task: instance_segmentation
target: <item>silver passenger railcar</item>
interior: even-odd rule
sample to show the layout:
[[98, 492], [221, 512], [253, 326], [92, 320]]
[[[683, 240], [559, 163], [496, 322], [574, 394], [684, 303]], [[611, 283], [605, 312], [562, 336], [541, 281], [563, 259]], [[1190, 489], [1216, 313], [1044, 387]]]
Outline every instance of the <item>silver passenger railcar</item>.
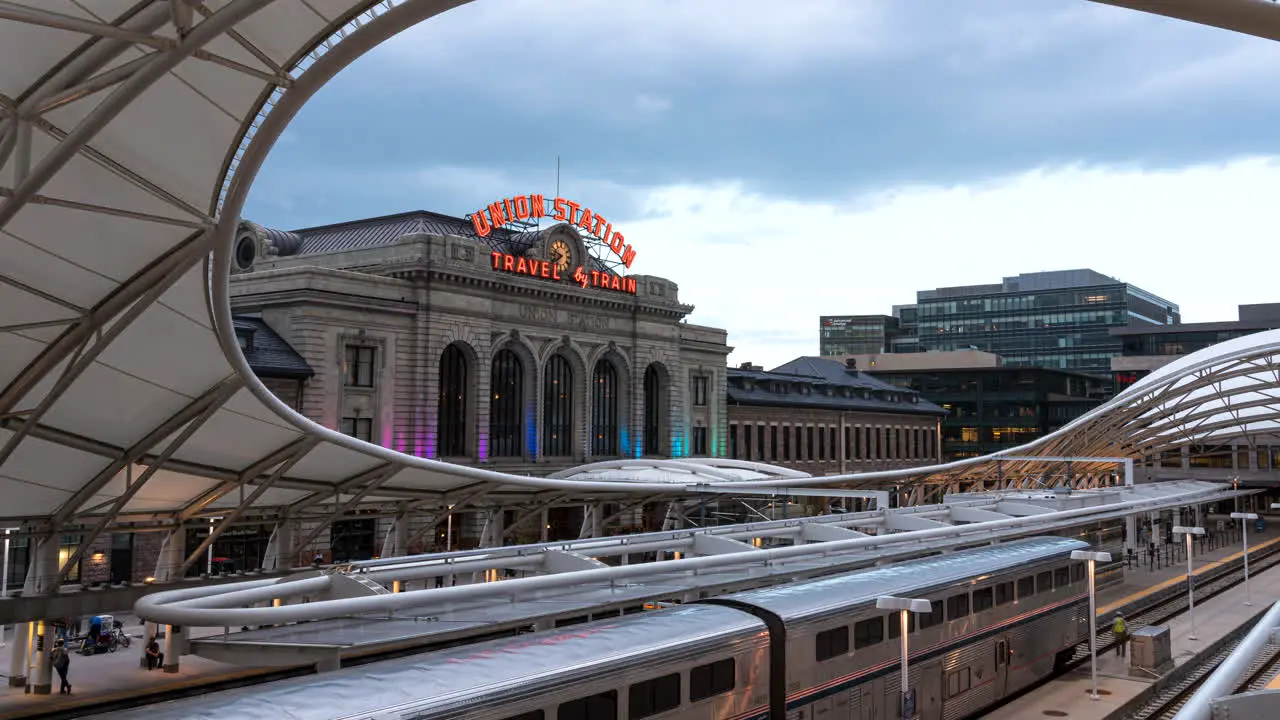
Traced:
[[1086, 543], [1066, 538], [1042, 537], [931, 557], [823, 579], [756, 590], [704, 601], [741, 608], [767, 621], [775, 644], [786, 650], [773, 656], [772, 712], [778, 718], [785, 710], [787, 720], [875, 719], [900, 717], [900, 622], [898, 616], [876, 608], [876, 598], [886, 595], [926, 598], [933, 602], [931, 614], [909, 617], [909, 677], [921, 720], [950, 720], [966, 717], [1040, 680], [1070, 658], [1076, 645], [1088, 639], [1087, 580], [1083, 563], [1069, 560], [1071, 551], [1089, 547]]
[[1088, 545], [1066, 538], [1042, 537], [952, 553], [829, 577], [719, 597], [693, 604], [374, 663], [314, 677], [293, 679], [109, 714], [110, 718], [254, 720], [613, 720], [886, 720], [899, 717], [899, 626], [897, 617], [874, 608], [880, 595], [926, 597], [934, 602], [934, 613], [913, 619], [909, 629], [911, 676], [921, 720], [949, 720], [968, 716], [1049, 675], [1088, 635], [1087, 598], [1083, 564], [1070, 560], [1070, 552]]

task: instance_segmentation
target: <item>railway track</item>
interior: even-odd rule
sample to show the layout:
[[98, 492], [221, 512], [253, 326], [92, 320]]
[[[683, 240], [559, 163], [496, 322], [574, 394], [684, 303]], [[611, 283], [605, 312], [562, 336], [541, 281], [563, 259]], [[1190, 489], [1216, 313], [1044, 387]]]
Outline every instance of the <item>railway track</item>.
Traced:
[[[1124, 715], [1126, 720], [1168, 720], [1175, 716], [1208, 676], [1233, 652], [1243, 637], [1227, 643], [1192, 668], [1177, 682], [1159, 691], [1140, 707]], [[1137, 611], [1128, 622], [1133, 629], [1165, 622], [1187, 610], [1186, 586], [1184, 582], [1170, 588], [1148, 604]], [[1280, 671], [1280, 645], [1268, 645], [1251, 666], [1235, 692], [1242, 692], [1263, 687]], [[1243, 581], [1243, 563], [1237, 561], [1224, 566], [1199, 583], [1194, 593], [1197, 603], [1207, 600]], [[1250, 554], [1251, 577], [1280, 564], [1280, 547], [1273, 546], [1261, 555]], [[1098, 633], [1099, 653], [1105, 647], [1114, 647], [1114, 637], [1108, 627]], [[1069, 666], [1075, 667], [1089, 660], [1088, 648], [1078, 651]]]
[[[1185, 580], [1149, 597], [1142, 606], [1122, 608], [1130, 632], [1144, 627], [1161, 624], [1185, 612], [1188, 606]], [[1200, 604], [1243, 581], [1243, 560], [1236, 560], [1231, 563], [1222, 565], [1201, 576], [1195, 588], [1195, 601]], [[1275, 566], [1280, 564], [1280, 545], [1273, 545], [1261, 552], [1250, 551], [1250, 575], [1255, 576]], [[1114, 636], [1111, 630], [1111, 619], [1104, 619], [1096, 628], [1098, 654], [1114, 647]], [[1077, 647], [1075, 655], [1067, 665], [1069, 671], [1089, 661], [1089, 649], [1087, 643]]]

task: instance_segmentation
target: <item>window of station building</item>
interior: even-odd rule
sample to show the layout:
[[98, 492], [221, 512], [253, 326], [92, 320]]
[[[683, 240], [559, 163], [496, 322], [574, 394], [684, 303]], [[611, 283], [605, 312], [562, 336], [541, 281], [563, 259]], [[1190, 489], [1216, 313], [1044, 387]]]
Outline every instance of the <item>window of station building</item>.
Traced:
[[738, 434], [738, 425], [732, 422], [729, 426], [729, 457], [735, 459], [739, 459]]
[[330, 527], [330, 545], [331, 561], [336, 562], [373, 559], [376, 548], [376, 533], [377, 519], [367, 518], [334, 521]]
[[782, 428], [782, 459], [788, 461], [792, 460], [792, 442], [791, 444], [792, 428], [788, 425], [784, 425]]
[[837, 428], [833, 426], [828, 428], [828, 440], [829, 458], [833, 460], [837, 459], [839, 455], [837, 443]]
[[995, 605], [994, 596], [994, 589], [990, 587], [974, 590], [972, 594], [973, 600], [973, 611], [976, 613], [991, 609]]
[[549, 457], [567, 457], [573, 455], [573, 370], [568, 360], [561, 355], [555, 355], [547, 362], [543, 383], [543, 422], [542, 455]]
[[843, 434], [844, 450], [844, 457], [847, 459], [852, 459], [855, 457], [852, 442], [852, 433], [853, 427], [845, 426]]
[[947, 598], [946, 605], [946, 615], [948, 621], [966, 618], [970, 613], [970, 600], [968, 592], [954, 595]]
[[704, 456], [708, 455], [708, 429], [703, 426], [696, 426], [692, 428], [692, 454], [695, 456]]
[[1035, 594], [1035, 580], [1033, 576], [1027, 576], [1017, 580], [1017, 593], [1019, 600], [1030, 597]]
[[806, 459], [811, 460], [815, 459], [815, 427], [810, 426], [806, 428], [806, 447], [807, 451], [806, 455]]
[[595, 364], [592, 380], [591, 412], [592, 432], [592, 455], [599, 457], [610, 457], [619, 455], [619, 430], [618, 373], [612, 362], [602, 359]]
[[997, 606], [1009, 603], [1014, 600], [1014, 582], [1004, 582], [995, 586], [995, 603]]
[[339, 431], [344, 434], [366, 442], [372, 442], [372, 418], [350, 417], [343, 417], [340, 422]]
[[742, 458], [748, 460], [754, 459], [752, 455], [753, 439], [753, 426], [749, 424], [745, 424], [743, 430], [743, 451]]
[[779, 427], [775, 424], [770, 424], [770, 449], [769, 460], [775, 460], [779, 459]]
[[645, 369], [644, 380], [644, 455], [663, 455], [668, 453], [663, 431], [669, 406], [669, 389], [658, 364], [651, 364]]
[[611, 690], [606, 692], [566, 702], [559, 705], [557, 712], [557, 720], [617, 720], [617, 690]]
[[489, 455], [493, 457], [521, 457], [524, 453], [524, 385], [525, 369], [519, 357], [511, 349], [501, 349], [494, 355], [491, 368], [491, 383]]
[[1036, 592], [1041, 593], [1051, 591], [1053, 587], [1052, 580], [1052, 571], [1046, 571], [1036, 574]]
[[[900, 637], [901, 633], [901, 619], [898, 612], [886, 617], [886, 634], [889, 639], [896, 639]], [[907, 612], [907, 630], [908, 634], [916, 632], [916, 613]]]
[[764, 425], [756, 425], [757, 443], [757, 450], [761, 459], [764, 459], [764, 455], [766, 446], [766, 429]]
[[816, 635], [815, 644], [815, 651], [816, 661], [821, 662], [847, 654], [849, 649], [849, 630], [847, 626], [843, 626], [820, 632]]
[[353, 345], [347, 345], [345, 349], [345, 355], [343, 371], [344, 379], [344, 385], [348, 387], [369, 388], [373, 387], [374, 373], [374, 362], [376, 355], [376, 348], [367, 346]]
[[854, 649], [859, 649], [880, 643], [884, 638], [884, 616], [879, 616], [857, 622], [854, 626]]
[[451, 343], [442, 353], [439, 370], [438, 425], [438, 453], [440, 457], [463, 457], [469, 454], [467, 449], [468, 367], [466, 357], [457, 345]]
[[708, 403], [708, 376], [696, 375], [693, 379], [693, 404], [696, 406], [706, 406]]
[[1070, 567], [1064, 566], [1054, 570], [1055, 586], [1058, 587], [1063, 588], [1069, 585], [1071, 581], [1070, 574]]
[[822, 460], [827, 459], [826, 444], [826, 437], [825, 428], [821, 427], [813, 429], [816, 431], [817, 439], [817, 447], [818, 453], [815, 459]]
[[681, 676], [677, 673], [630, 685], [628, 697], [629, 718], [634, 720], [658, 714], [678, 707], [681, 703]]
[[690, 671], [689, 688], [689, 698], [692, 703], [733, 690], [736, 685], [736, 674], [735, 661], [732, 657], [711, 663], [695, 667]]

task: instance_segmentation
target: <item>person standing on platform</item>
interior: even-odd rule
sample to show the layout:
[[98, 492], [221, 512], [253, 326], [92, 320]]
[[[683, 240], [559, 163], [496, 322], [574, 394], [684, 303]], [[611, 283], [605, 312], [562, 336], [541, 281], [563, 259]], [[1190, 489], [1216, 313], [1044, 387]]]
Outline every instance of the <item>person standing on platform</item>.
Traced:
[[66, 649], [64, 640], [58, 639], [51, 654], [52, 664], [60, 679], [60, 694], [70, 694], [72, 688], [68, 681], [67, 677], [70, 661], [70, 655]]
[[1113, 625], [1113, 634], [1117, 656], [1124, 657], [1126, 653], [1125, 646], [1128, 639], [1127, 624], [1122, 614], [1117, 613]]

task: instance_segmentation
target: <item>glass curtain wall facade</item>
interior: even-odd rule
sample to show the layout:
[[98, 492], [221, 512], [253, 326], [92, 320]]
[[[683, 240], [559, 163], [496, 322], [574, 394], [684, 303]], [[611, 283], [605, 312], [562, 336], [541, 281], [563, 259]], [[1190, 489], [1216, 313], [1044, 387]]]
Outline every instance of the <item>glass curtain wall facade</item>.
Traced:
[[1007, 367], [1046, 367], [1110, 376], [1110, 359], [1122, 353], [1122, 341], [1109, 333], [1110, 328], [1139, 324], [1161, 325], [1179, 321], [1178, 307], [1124, 283], [1083, 287], [1062, 287], [1009, 292], [1007, 286], [981, 286], [922, 292], [918, 302], [918, 329], [921, 349], [943, 351], [976, 349], [1001, 355]]
[[898, 317], [878, 315], [862, 315], [860, 316], [821, 316], [820, 321], [820, 345], [819, 354], [825, 356], [834, 356], [854, 354], [880, 354], [892, 352], [893, 340], [900, 334]]
[[1036, 368], [985, 368], [961, 370], [904, 372], [873, 372], [876, 378], [897, 386], [913, 390], [949, 411], [942, 423], [942, 444], [944, 461], [980, 456], [1026, 443], [1059, 428], [1100, 404], [1105, 392], [1106, 380], [1089, 375]]

